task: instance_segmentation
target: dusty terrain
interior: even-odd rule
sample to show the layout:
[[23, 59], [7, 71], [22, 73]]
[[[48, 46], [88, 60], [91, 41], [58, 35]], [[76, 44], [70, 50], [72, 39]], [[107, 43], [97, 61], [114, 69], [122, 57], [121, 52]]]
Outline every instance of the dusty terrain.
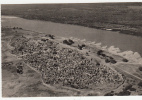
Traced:
[[[51, 96], [80, 96], [113, 95], [142, 95], [142, 65], [136, 63], [117, 55], [111, 54], [104, 50], [101, 50], [101, 48], [78, 40], [73, 40], [61, 37], [57, 37], [50, 34], [44, 33], [40, 33], [29, 31], [19, 28], [14, 28], [2, 27], [2, 97], [28, 97]], [[18, 66], [22, 66], [22, 73], [17, 72], [19, 71]]]

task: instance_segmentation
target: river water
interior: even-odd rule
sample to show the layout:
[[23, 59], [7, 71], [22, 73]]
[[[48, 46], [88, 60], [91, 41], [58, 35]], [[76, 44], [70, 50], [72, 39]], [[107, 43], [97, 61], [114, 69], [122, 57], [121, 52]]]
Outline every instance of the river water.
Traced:
[[2, 16], [1, 20], [2, 22], [2, 26], [9, 26], [16, 27], [20, 27], [24, 29], [40, 32], [42, 32], [55, 35], [56, 36], [69, 37], [73, 37], [81, 39], [85, 39], [88, 41], [94, 41], [98, 43], [100, 43], [104, 46], [108, 46], [108, 47], [112, 46], [117, 47], [122, 51], [129, 51], [138, 52], [142, 57], [142, 38], [140, 37], [130, 35], [122, 34], [118, 33], [120, 32], [116, 32], [110, 31], [102, 30], [91, 28], [75, 25], [63, 24], [46, 21], [34, 20], [30, 20], [17, 17], [6, 16]]

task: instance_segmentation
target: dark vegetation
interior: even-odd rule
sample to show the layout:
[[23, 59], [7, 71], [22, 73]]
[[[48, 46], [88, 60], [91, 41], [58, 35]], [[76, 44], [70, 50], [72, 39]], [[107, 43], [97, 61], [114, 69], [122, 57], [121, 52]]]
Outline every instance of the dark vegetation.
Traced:
[[23, 74], [23, 66], [17, 66], [17, 73], [22, 74]]
[[139, 67], [139, 70], [142, 71], [142, 67]]
[[122, 90], [124, 91], [118, 93], [117, 95], [120, 96], [127, 96], [131, 94], [131, 92], [126, 90]]
[[130, 85], [127, 85], [121, 92], [117, 93], [116, 93], [113, 91], [110, 92], [105, 94], [105, 96], [111, 96], [115, 95], [122, 96], [126, 96], [131, 94], [131, 91], [136, 91], [136, 89], [132, 87], [131, 83]]
[[88, 27], [96, 28], [101, 29], [112, 29], [112, 31], [120, 31], [121, 33], [134, 35], [138, 36], [142, 36], [142, 27], [141, 29], [142, 23], [142, 3], [97, 3], [92, 4], [94, 3], [90, 4], [37, 4], [31, 5], [33, 4], [29, 4], [23, 5], [25, 4], [19, 5], [2, 5], [2, 15], [10, 15], [17, 16], [28, 19], [33, 19], [49, 21], [62, 23], [69, 24], [73, 24], [80, 25]]
[[85, 48], [85, 44], [81, 44], [83, 45], [78, 45], [78, 49], [82, 50], [83, 48], [84, 46]]
[[124, 91], [119, 92], [117, 95], [121, 96], [126, 95], [130, 95], [132, 93], [129, 91], [136, 91], [135, 87], [134, 89], [133, 86], [131, 84], [127, 86], [122, 90]]
[[68, 45], [72, 45], [74, 42], [74, 41], [70, 39], [68, 40], [63, 40], [63, 43]]
[[103, 52], [103, 50], [100, 50], [96, 53], [99, 55], [101, 55]]
[[50, 34], [49, 33], [49, 37], [52, 39], [55, 39], [55, 36]]
[[107, 63], [111, 63], [114, 64], [118, 62], [113, 58], [110, 56], [108, 56], [102, 52], [105, 52], [103, 50], [99, 50], [97, 53], [97, 55], [104, 59], [105, 59], [106, 64]]
[[14, 31], [16, 29], [23, 29], [18, 27], [13, 27]]
[[138, 86], [142, 87], [142, 82], [140, 82], [139, 81]]
[[124, 62], [128, 62], [128, 60], [124, 58], [124, 59], [121, 60]]
[[114, 91], [112, 91], [110, 92], [105, 94], [104, 96], [113, 96], [114, 95]]

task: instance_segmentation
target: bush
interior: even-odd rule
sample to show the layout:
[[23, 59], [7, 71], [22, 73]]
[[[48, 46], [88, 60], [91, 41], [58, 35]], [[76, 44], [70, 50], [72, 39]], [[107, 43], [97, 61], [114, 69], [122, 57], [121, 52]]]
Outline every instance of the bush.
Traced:
[[126, 86], [124, 90], [128, 90], [132, 88], [132, 85], [127, 85], [129, 86]]
[[72, 45], [74, 42], [73, 41], [69, 39], [70, 40], [63, 40], [63, 43], [68, 45]]
[[55, 36], [50, 34], [49, 33], [49, 37], [52, 39], [54, 39]]
[[122, 61], [124, 62], [128, 62], [128, 60], [124, 58]]
[[63, 40], [63, 43], [69, 45], [68, 41], [67, 40]]
[[113, 64], [117, 63], [118, 62], [113, 59], [112, 59], [109, 61]]
[[74, 42], [74, 41], [70, 39], [68, 40], [72, 45]]
[[108, 59], [106, 59], [105, 62], [108, 63], [111, 61]]
[[87, 45], [83, 44], [82, 43], [82, 47], [85, 47]]
[[136, 89], [135, 88], [131, 88], [128, 90], [132, 91], [136, 91]]
[[104, 57], [106, 57], [106, 55], [104, 54], [100, 54]]
[[103, 50], [100, 50], [96, 53], [99, 55], [101, 55], [103, 52]]
[[142, 67], [139, 67], [139, 70], [142, 71]]
[[22, 45], [18, 50], [18, 51], [22, 51], [24, 48]]
[[114, 58], [110, 56], [109, 58], [111, 59], [115, 59]]
[[84, 46], [85, 48], [85, 44], [81, 44], [83, 45], [78, 45], [78, 47], [81, 51]]
[[120, 96], [124, 96], [129, 95], [132, 93], [130, 92], [125, 90], [117, 94]]
[[140, 82], [139, 81], [138, 86], [142, 87], [142, 82]]
[[23, 66], [17, 66], [17, 73], [22, 74], [23, 74]]
[[45, 42], [49, 40], [47, 39], [41, 39], [41, 41]]
[[97, 61], [96, 66], [100, 66], [100, 63], [98, 62]]
[[82, 50], [82, 46], [78, 45], [78, 47], [81, 51]]
[[105, 94], [104, 96], [113, 96], [114, 95], [114, 91], [112, 91], [110, 92]]

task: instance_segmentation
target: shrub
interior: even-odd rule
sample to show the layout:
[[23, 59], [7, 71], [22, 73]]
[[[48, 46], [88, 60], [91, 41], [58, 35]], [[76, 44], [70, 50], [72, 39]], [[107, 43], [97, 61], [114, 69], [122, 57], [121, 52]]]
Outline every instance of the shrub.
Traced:
[[106, 59], [105, 62], [108, 63], [111, 61], [108, 59]]
[[49, 40], [47, 39], [41, 39], [41, 41], [45, 42]]
[[140, 82], [139, 81], [138, 86], [142, 87], [142, 82]]
[[72, 45], [74, 42], [74, 41], [70, 39], [68, 40]]
[[82, 47], [85, 47], [85, 44], [82, 44]]
[[106, 55], [104, 54], [100, 54], [104, 57], [106, 57]]
[[114, 95], [114, 91], [112, 91], [110, 92], [105, 94], [104, 96], [113, 96]]
[[101, 55], [103, 52], [103, 50], [100, 50], [96, 53], [99, 55]]
[[17, 73], [22, 74], [23, 74], [23, 66], [17, 66]]
[[124, 90], [128, 90], [132, 88], [132, 85], [127, 85], [129, 86], [126, 86]]
[[122, 90], [124, 91], [118, 93], [119, 96], [123, 96], [130, 95], [132, 93], [126, 90]]
[[82, 50], [82, 46], [78, 45], [78, 47], [81, 51]]
[[69, 46], [69, 44], [67, 40], [63, 40], [64, 45], [65, 44], [68, 44]]
[[22, 45], [18, 50], [18, 51], [22, 51], [24, 48]]
[[23, 74], [23, 70], [19, 69], [17, 69], [17, 73], [22, 74]]
[[117, 63], [118, 62], [113, 59], [112, 59], [109, 61], [113, 64]]
[[109, 58], [112, 59], [114, 58], [110, 56]]
[[128, 60], [124, 58], [122, 61], [124, 62], [128, 62]]
[[54, 39], [55, 36], [50, 34], [49, 33], [49, 37], [52, 39]]
[[74, 42], [73, 41], [69, 39], [70, 40], [63, 40], [63, 43], [68, 45], [72, 45]]
[[100, 66], [100, 63], [98, 62], [97, 61], [96, 66]]
[[139, 70], [142, 71], [142, 67], [139, 67]]
[[135, 88], [131, 88], [128, 90], [132, 91], [136, 91], [136, 89]]

